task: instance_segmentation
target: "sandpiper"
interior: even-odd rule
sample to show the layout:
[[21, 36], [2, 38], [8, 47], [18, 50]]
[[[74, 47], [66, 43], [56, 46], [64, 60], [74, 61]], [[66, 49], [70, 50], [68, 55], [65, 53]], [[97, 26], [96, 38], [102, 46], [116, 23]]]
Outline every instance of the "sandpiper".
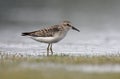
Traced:
[[49, 51], [51, 51], [51, 55], [53, 55], [52, 44], [55, 43], [56, 43], [63, 39], [66, 35], [69, 30], [72, 29], [77, 31], [80, 32], [80, 30], [79, 30], [73, 26], [72, 26], [70, 21], [64, 21], [60, 24], [56, 25], [50, 27], [35, 31], [31, 32], [26, 32], [22, 33], [22, 36], [28, 36], [33, 39], [39, 42], [48, 43], [47, 52], [47, 56], [49, 56]]

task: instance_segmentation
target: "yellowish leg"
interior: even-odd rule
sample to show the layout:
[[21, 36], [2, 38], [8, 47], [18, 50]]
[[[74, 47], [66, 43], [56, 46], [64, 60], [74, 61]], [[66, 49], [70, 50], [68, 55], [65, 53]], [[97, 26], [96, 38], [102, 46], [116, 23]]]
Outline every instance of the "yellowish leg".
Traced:
[[47, 56], [49, 56], [49, 50], [50, 44], [49, 42], [47, 49]]
[[51, 55], [53, 55], [52, 44], [51, 42], [50, 47]]

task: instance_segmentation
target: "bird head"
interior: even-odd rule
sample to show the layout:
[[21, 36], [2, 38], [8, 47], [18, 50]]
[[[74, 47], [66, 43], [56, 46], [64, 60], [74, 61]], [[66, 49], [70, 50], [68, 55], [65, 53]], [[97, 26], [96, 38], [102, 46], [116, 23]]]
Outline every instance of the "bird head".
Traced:
[[80, 30], [73, 26], [72, 26], [70, 21], [63, 21], [62, 25], [63, 23], [63, 26], [71, 27], [70, 28], [79, 32], [80, 32]]

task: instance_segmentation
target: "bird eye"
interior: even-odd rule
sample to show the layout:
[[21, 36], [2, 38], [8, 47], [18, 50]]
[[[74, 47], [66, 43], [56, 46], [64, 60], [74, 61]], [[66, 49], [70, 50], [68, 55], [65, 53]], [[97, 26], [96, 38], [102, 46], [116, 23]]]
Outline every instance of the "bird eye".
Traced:
[[67, 26], [70, 26], [70, 24], [67, 24]]

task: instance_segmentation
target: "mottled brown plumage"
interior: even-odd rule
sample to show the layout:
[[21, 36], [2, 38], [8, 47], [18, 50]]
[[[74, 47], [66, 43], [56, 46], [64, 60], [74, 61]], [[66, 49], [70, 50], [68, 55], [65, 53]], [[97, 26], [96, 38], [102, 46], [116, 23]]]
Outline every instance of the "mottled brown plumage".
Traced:
[[[22, 36], [28, 36], [41, 37], [50, 37], [54, 36], [55, 33], [62, 30], [63, 28], [62, 29], [60, 25], [55, 25], [47, 28], [44, 28], [44, 29], [31, 32], [26, 32], [22, 33]], [[61, 28], [61, 29], [60, 30], [60, 28]]]

